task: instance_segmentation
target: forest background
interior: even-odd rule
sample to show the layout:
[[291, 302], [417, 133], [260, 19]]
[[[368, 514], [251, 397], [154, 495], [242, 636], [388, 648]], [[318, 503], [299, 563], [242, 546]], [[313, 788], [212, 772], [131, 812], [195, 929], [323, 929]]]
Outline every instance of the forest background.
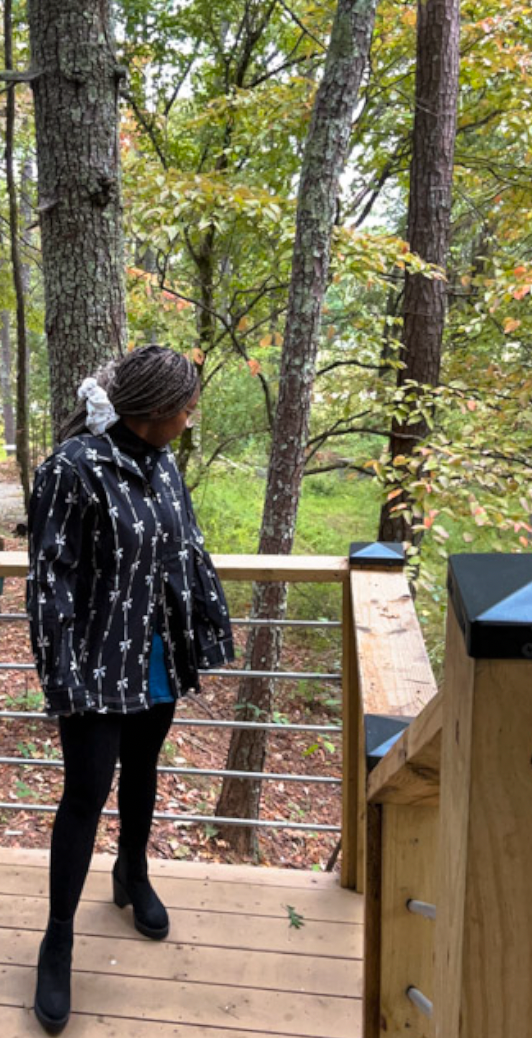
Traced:
[[[414, 538], [408, 554], [418, 610], [434, 665], [440, 668], [447, 555], [452, 551], [528, 551], [532, 532], [532, 433], [530, 352], [532, 268], [530, 261], [531, 7], [524, 3], [465, 2], [461, 3], [460, 74], [449, 253], [445, 277], [446, 319], [439, 384], [397, 387], [397, 373], [403, 365], [401, 338], [405, 270], [444, 277], [411, 252], [406, 232], [415, 97], [416, 4], [383, 0], [378, 6], [370, 55], [358, 99], [334, 230], [329, 283], [324, 307], [305, 470], [294, 545], [295, 552], [344, 555], [351, 540], [376, 540], [383, 503], [409, 508]], [[152, 340], [187, 351], [202, 371], [202, 409], [194, 430], [179, 446], [179, 456], [211, 551], [254, 552], [257, 548], [285, 328], [299, 174], [307, 132], [336, 6], [333, 0], [280, 2], [272, 6], [257, 32], [244, 35], [245, 0], [195, 0], [173, 4], [158, 0], [123, 0], [115, 5], [119, 59], [129, 74], [122, 91], [121, 153], [126, 243], [128, 349]], [[15, 166], [21, 221], [19, 240], [28, 328], [30, 446], [34, 464], [51, 448], [50, 397], [38, 224], [43, 200], [37, 197], [33, 109], [30, 85], [17, 84]], [[14, 443], [16, 306], [11, 265], [8, 197], [4, 177], [0, 184], [0, 294], [2, 419], [5, 443]], [[331, 615], [339, 608], [333, 593], [310, 586], [291, 590], [290, 613], [301, 618]], [[421, 413], [429, 429], [415, 456], [389, 456], [391, 422], [416, 421]], [[20, 69], [30, 64], [25, 4], [13, 3], [14, 65]], [[231, 609], [242, 616], [248, 590], [231, 588]]]

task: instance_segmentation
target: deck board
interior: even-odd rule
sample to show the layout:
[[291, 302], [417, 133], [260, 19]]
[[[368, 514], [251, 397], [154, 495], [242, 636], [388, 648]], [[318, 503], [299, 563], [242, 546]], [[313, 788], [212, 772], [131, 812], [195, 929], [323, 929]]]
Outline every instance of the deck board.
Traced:
[[[359, 895], [341, 889], [336, 876], [287, 870], [155, 860], [149, 866], [154, 883], [170, 909], [171, 931], [167, 942], [150, 942], [132, 928], [131, 909], [120, 910], [110, 903], [110, 855], [95, 857], [77, 916], [73, 972], [73, 1011], [68, 1033], [74, 1038], [113, 1038], [128, 1034], [134, 1038], [200, 1038], [266, 1038], [361, 1038], [362, 940], [362, 901]], [[31, 1011], [35, 982], [35, 961], [47, 914], [47, 853], [0, 849], [0, 1017], [2, 1038], [21, 1038], [42, 1033]], [[300, 930], [289, 927], [288, 903], [305, 918]]]

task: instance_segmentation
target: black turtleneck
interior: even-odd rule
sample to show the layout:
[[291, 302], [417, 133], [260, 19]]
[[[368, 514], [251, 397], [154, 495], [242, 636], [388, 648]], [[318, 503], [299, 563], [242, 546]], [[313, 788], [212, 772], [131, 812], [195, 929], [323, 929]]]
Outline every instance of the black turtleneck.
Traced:
[[149, 478], [162, 450], [154, 446], [130, 429], [122, 419], [121, 419], [106, 431], [116, 446], [135, 461], [145, 476]]

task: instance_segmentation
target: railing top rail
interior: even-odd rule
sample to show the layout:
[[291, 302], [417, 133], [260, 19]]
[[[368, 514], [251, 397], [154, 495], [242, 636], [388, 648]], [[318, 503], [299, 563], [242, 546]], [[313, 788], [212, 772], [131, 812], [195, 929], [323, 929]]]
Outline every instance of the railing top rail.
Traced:
[[437, 694], [437, 688], [405, 574], [397, 569], [382, 570], [353, 568], [350, 577], [357, 650], [360, 696], [364, 714], [416, 717], [427, 703]]
[[[268, 582], [273, 581], [335, 583], [342, 583], [349, 578], [349, 561], [345, 556], [299, 555], [219, 555], [211, 556], [221, 578], [225, 580], [253, 581], [258, 580]], [[0, 577], [26, 577], [28, 569], [28, 559], [26, 551], [0, 551]]]

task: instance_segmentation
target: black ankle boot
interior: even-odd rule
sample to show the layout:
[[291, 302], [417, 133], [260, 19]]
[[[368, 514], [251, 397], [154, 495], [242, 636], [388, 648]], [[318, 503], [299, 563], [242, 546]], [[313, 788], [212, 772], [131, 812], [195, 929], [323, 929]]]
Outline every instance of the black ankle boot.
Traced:
[[166, 909], [150, 884], [147, 873], [147, 863], [145, 851], [131, 850], [120, 845], [118, 858], [113, 869], [113, 888], [114, 902], [120, 909], [131, 903], [133, 907], [134, 921], [135, 928], [142, 934], [155, 940], [163, 940], [169, 933], [169, 919]]
[[73, 937], [73, 920], [61, 921], [50, 917], [46, 933], [40, 947], [37, 984], [34, 1009], [38, 1020], [49, 1034], [58, 1034], [68, 1022], [70, 1011], [70, 986]]

